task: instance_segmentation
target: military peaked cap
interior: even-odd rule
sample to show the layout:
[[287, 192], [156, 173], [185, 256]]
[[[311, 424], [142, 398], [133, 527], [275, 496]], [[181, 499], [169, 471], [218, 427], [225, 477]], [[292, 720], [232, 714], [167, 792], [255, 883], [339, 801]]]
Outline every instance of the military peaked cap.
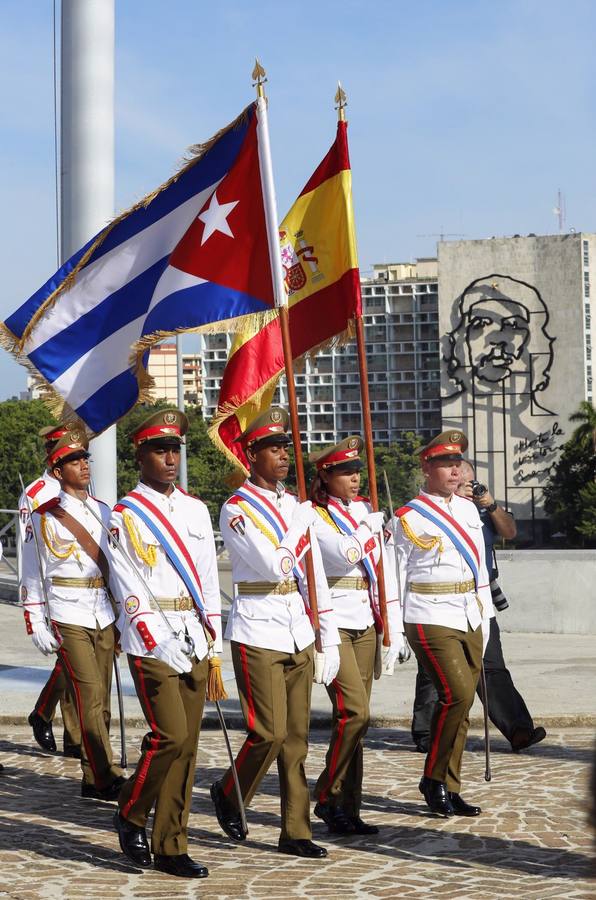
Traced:
[[176, 445], [184, 444], [183, 437], [188, 429], [188, 419], [182, 411], [174, 408], [156, 411], [128, 434], [137, 448], [145, 443], [158, 441]]
[[468, 446], [468, 440], [465, 434], [461, 430], [455, 429], [450, 429], [441, 433], [435, 437], [424, 447], [417, 451], [423, 461], [434, 459], [461, 460]]
[[235, 440], [245, 449], [259, 442], [259, 448], [271, 444], [291, 444], [291, 439], [287, 432], [289, 424], [289, 416], [286, 410], [280, 407], [271, 407], [252, 421], [242, 433]]
[[318, 471], [341, 465], [348, 466], [353, 469], [359, 469], [363, 466], [359, 457], [364, 445], [362, 438], [358, 436], [353, 435], [347, 437], [335, 445], [312, 452], [309, 456], [309, 460], [315, 464]]
[[74, 428], [65, 433], [51, 448], [48, 453], [48, 463], [50, 467], [70, 461], [71, 459], [88, 458], [90, 454], [88, 451], [89, 441], [83, 429]]

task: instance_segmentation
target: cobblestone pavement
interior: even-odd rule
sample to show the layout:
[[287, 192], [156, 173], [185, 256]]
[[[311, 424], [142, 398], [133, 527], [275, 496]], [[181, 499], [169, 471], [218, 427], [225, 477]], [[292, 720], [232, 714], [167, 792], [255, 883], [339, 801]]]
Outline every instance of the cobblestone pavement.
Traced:
[[[596, 882], [590, 882], [592, 837], [587, 824], [585, 800], [593, 742], [592, 730], [566, 729], [553, 733], [530, 753], [512, 755], [501, 740], [494, 740], [493, 782], [484, 783], [484, 757], [480, 738], [473, 734], [464, 761], [465, 797], [484, 806], [480, 818], [444, 820], [428, 816], [417, 789], [423, 757], [412, 751], [405, 731], [373, 729], [367, 737], [364, 818], [382, 826], [378, 838], [330, 838], [323, 823], [314, 822], [314, 838], [329, 847], [329, 859], [317, 863], [279, 855], [276, 851], [279, 824], [277, 774], [267, 775], [249, 813], [250, 834], [245, 844], [234, 845], [220, 832], [208, 795], [208, 787], [224, 768], [223, 740], [216, 730], [202, 733], [190, 828], [190, 855], [209, 866], [209, 880], [189, 881], [135, 868], [120, 854], [111, 823], [114, 805], [79, 799], [80, 771], [76, 760], [43, 755], [32, 743], [29, 728], [13, 728], [0, 743], [0, 758], [6, 767], [0, 778], [0, 896], [28, 900], [40, 898], [163, 898], [174, 897], [247, 898], [354, 898], [435, 897], [468, 900], [517, 897], [522, 900], [596, 897]], [[327, 733], [313, 732], [306, 773], [313, 782], [320, 769], [326, 747]], [[129, 735], [130, 755], [135, 762], [142, 732], [138, 729]], [[235, 750], [241, 744], [242, 733], [231, 732]]]

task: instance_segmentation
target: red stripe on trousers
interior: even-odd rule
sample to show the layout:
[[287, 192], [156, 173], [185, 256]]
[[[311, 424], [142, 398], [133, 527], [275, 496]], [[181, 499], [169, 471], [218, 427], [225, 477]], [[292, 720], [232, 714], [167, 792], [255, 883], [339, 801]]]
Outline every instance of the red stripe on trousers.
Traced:
[[439, 743], [447, 713], [452, 701], [452, 693], [448, 683], [447, 679], [429, 646], [421, 624], [417, 624], [417, 631], [424, 650], [428, 658], [438, 675], [445, 692], [446, 703], [443, 706], [437, 724], [436, 730], [430, 750], [426, 761], [424, 773], [426, 777], [432, 777], [431, 773], [437, 756]]
[[[248, 710], [247, 721], [247, 727], [249, 731], [253, 731], [255, 722], [255, 711], [253, 695], [252, 694], [246, 649], [245, 645], [238, 644], [241, 658], [241, 664], [245, 685]], [[235, 761], [236, 772], [239, 773], [241, 767], [248, 753], [249, 749], [258, 742], [247, 736], [245, 741]], [[226, 796], [230, 794], [234, 783], [233, 774], [231, 773], [223, 787], [223, 791]]]
[[81, 731], [82, 739], [85, 749], [88, 761], [93, 773], [96, 787], [100, 790], [106, 785], [98, 784], [97, 772], [97, 768], [95, 764], [88, 736], [84, 726], [83, 711], [83, 706], [79, 686], [76, 680], [73, 669], [69, 662], [66, 650], [62, 647], [60, 651], [64, 663], [72, 681], [75, 696], [75, 700]]
[[332, 784], [334, 775], [337, 767], [337, 762], [347, 719], [347, 715], [342, 691], [337, 681], [333, 680], [333, 686], [336, 692], [336, 701], [340, 715], [337, 738], [333, 751], [329, 769], [329, 777], [328, 784], [319, 797], [319, 802], [325, 802]]
[[135, 783], [129, 800], [121, 810], [122, 817], [126, 818], [132, 807], [137, 801], [139, 797], [147, 776], [153, 757], [159, 748], [160, 740], [160, 736], [157, 725], [154, 718], [147, 691], [144, 676], [142, 669], [142, 660], [138, 657], [134, 659], [134, 665], [138, 672], [140, 692], [144, 701], [143, 707], [147, 709], [149, 724], [154, 736], [149, 739], [150, 748], [146, 753], [141, 767], [135, 777]]
[[59, 660], [57, 660], [51, 675], [41, 695], [42, 701], [35, 709], [38, 714], [43, 716], [47, 703], [48, 696], [51, 692], [58, 677], [63, 671], [62, 666]]

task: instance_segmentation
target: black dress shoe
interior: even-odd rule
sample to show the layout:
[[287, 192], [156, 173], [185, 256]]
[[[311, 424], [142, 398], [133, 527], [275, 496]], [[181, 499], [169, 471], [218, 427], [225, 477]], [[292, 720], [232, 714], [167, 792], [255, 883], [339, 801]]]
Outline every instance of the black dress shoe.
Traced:
[[542, 726], [538, 726], [531, 731], [527, 729], [519, 729], [515, 731], [512, 737], [511, 742], [513, 752], [518, 752], [542, 741], [546, 736], [546, 731]]
[[458, 815], [470, 817], [478, 816], [481, 812], [481, 807], [470, 805], [464, 801], [460, 794], [453, 792], [448, 792], [448, 796], [453, 808], [455, 814]]
[[53, 733], [52, 724], [47, 722], [34, 710], [28, 717], [28, 722], [33, 730], [33, 736], [40, 747], [47, 752], [56, 752], [57, 748]]
[[246, 835], [244, 831], [240, 814], [232, 805], [225, 795], [220, 782], [215, 782], [211, 785], [210, 794], [215, 807], [216, 816], [223, 831], [231, 838], [236, 841], [242, 841], [246, 839]]
[[122, 776], [118, 776], [107, 788], [99, 789], [94, 785], [83, 780], [81, 784], [81, 796], [86, 799], [95, 799], [107, 802], [111, 802], [117, 800], [123, 785], [127, 779]]
[[326, 823], [331, 833], [343, 835], [355, 833], [355, 827], [352, 821], [346, 814], [341, 806], [332, 806], [328, 803], [317, 802], [314, 809], [314, 814]]
[[452, 817], [454, 814], [454, 809], [448, 794], [445, 783], [424, 776], [419, 783], [419, 790], [424, 796], [429, 809], [434, 813], [446, 817]]
[[209, 875], [207, 867], [193, 861], [187, 854], [175, 855], [170, 856], [168, 855], [154, 854], [154, 868], [159, 871], [175, 876], [189, 878], [205, 878]]
[[76, 745], [64, 745], [63, 753], [64, 757], [69, 757], [79, 759], [81, 759], [81, 751], [80, 746]]
[[123, 818], [118, 811], [114, 813], [113, 822], [119, 837], [119, 841], [122, 851], [132, 862], [141, 867], [146, 868], [151, 866], [151, 855], [145, 829], [137, 826]]
[[358, 816], [350, 816], [350, 820], [354, 828], [354, 833], [361, 835], [370, 835], [379, 833], [379, 829], [377, 826], [366, 823]]
[[278, 846], [278, 851], [286, 854], [309, 858], [323, 858], [327, 857], [327, 850], [323, 847], [314, 844], [311, 840], [305, 839], [288, 839], [280, 840]]

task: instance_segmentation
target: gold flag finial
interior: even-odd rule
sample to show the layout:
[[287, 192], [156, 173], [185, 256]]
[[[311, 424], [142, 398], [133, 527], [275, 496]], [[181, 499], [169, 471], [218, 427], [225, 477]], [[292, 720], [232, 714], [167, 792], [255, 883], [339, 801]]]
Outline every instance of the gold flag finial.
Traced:
[[252, 73], [253, 87], [257, 87], [257, 97], [264, 97], [264, 83], [267, 81], [266, 72], [256, 57], [255, 59], [255, 65]]
[[338, 121], [345, 121], [345, 108], [347, 105], [347, 97], [345, 92], [341, 85], [341, 82], [338, 81], [338, 86], [336, 94], [334, 99], [336, 104], [335, 108], [338, 112]]

